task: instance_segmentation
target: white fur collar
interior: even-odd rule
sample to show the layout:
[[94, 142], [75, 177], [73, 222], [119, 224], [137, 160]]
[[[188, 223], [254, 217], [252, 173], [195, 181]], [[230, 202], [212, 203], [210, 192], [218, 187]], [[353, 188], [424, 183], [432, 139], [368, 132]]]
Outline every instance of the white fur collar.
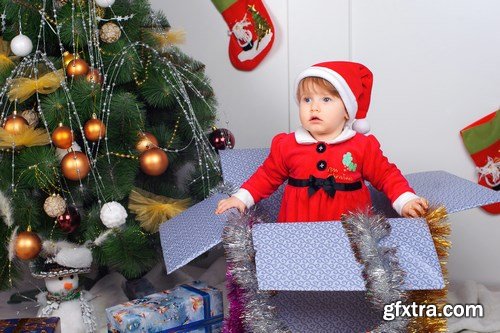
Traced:
[[[302, 127], [299, 127], [295, 132], [295, 138], [297, 143], [305, 145], [314, 144], [318, 142], [309, 132]], [[348, 140], [356, 135], [356, 132], [350, 128], [347, 127], [343, 129], [340, 135], [333, 139], [325, 141], [325, 143], [330, 144], [335, 144], [343, 142]]]

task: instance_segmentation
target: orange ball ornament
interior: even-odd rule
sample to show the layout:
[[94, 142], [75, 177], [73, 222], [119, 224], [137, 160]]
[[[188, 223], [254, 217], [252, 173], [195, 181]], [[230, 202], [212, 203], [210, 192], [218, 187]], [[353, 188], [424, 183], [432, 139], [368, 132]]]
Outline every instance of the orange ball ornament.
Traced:
[[90, 162], [87, 156], [83, 152], [77, 151], [71, 151], [62, 158], [61, 162], [61, 166], [62, 172], [65, 177], [70, 180], [76, 181], [80, 180], [84, 178], [89, 174], [90, 170]]
[[67, 126], [63, 126], [61, 122], [58, 127], [54, 130], [51, 136], [54, 145], [58, 148], [63, 149], [67, 149], [71, 147], [74, 140], [73, 133], [71, 129]]
[[105, 136], [106, 131], [106, 127], [103, 122], [99, 119], [98, 120], [95, 114], [94, 114], [91, 119], [86, 122], [84, 126], [84, 133], [87, 140], [92, 141], [97, 141], [101, 139]]
[[139, 158], [140, 162], [140, 167], [142, 171], [146, 174], [150, 176], [157, 176], [163, 174], [166, 170], [169, 163], [168, 158], [166, 154], [162, 149], [158, 148], [150, 148], [143, 152]]
[[3, 126], [4, 129], [9, 133], [13, 135], [16, 135], [27, 129], [29, 125], [27, 120], [21, 116], [17, 115], [15, 111], [11, 116], [7, 117], [7, 118]]
[[85, 60], [81, 59], [75, 59], [71, 61], [70, 61], [66, 69], [67, 76], [71, 77], [72, 76], [81, 76], [86, 75], [89, 71], [89, 67]]
[[137, 142], [135, 147], [137, 151], [141, 152], [141, 153], [147, 150], [148, 149], [158, 147], [159, 142], [153, 134], [145, 132], [140, 132], [139, 134], [138, 132], [139, 139]]
[[16, 238], [14, 247], [15, 251], [17, 257], [23, 260], [30, 260], [36, 258], [40, 252], [42, 248], [42, 243], [40, 237], [36, 233], [29, 231], [23, 231], [18, 234]]
[[77, 59], [79, 59], [79, 55], [77, 54], [73, 54], [67, 51], [66, 50], [63, 54], [63, 61], [65, 68], [66, 68], [71, 61]]
[[98, 69], [90, 69], [90, 71], [88, 73], [85, 78], [87, 82], [94, 84], [102, 84], [104, 78], [103, 77], [99, 71]]

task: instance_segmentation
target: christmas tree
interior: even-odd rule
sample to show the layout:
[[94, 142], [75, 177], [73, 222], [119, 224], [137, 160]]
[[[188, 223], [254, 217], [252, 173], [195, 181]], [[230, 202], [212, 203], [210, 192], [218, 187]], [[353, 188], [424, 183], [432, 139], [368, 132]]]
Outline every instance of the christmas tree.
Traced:
[[103, 268], [117, 270], [128, 278], [138, 277], [161, 260], [157, 232], [159, 224], [209, 194], [209, 190], [221, 180], [217, 155], [205, 136], [215, 121], [215, 100], [213, 91], [204, 72], [204, 65], [186, 56], [174, 44], [183, 37], [181, 32], [172, 30], [164, 14], [153, 12], [147, 0], [1, 0], [2, 37], [0, 53], [0, 125], [0, 214], [3, 220], [0, 229], [0, 289], [11, 287], [20, 265], [39, 260], [43, 254], [42, 241], [65, 240], [92, 248], [94, 263]]

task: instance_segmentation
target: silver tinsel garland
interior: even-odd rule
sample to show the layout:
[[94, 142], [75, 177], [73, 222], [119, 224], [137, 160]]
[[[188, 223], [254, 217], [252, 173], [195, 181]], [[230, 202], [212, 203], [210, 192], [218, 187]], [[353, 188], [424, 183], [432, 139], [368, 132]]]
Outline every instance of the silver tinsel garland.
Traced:
[[[242, 319], [247, 333], [288, 333], [292, 332], [277, 318], [275, 308], [269, 304], [269, 293], [258, 290], [255, 265], [254, 261], [255, 255], [251, 231], [253, 224], [262, 222], [262, 218], [257, 217], [255, 211], [242, 213], [234, 213], [230, 214], [222, 236], [229, 271], [235, 284], [243, 290], [242, 306], [243, 310]], [[380, 241], [390, 233], [390, 224], [383, 216], [366, 213], [359, 213], [346, 216], [342, 221], [354, 252], [358, 261], [364, 266], [363, 273], [367, 291], [367, 298], [377, 309], [382, 310], [384, 305], [399, 301], [406, 302], [407, 295], [402, 289], [405, 273], [399, 266], [396, 255], [396, 249], [380, 246]], [[396, 318], [395, 320], [384, 322], [373, 330], [372, 333], [396, 333], [405, 332], [410, 318]]]
[[254, 260], [255, 255], [251, 230], [254, 223], [262, 222], [252, 213], [231, 213], [228, 218], [228, 223], [224, 229], [222, 237], [228, 264], [228, 270], [231, 274], [236, 284], [242, 288], [243, 292], [243, 324], [248, 332], [257, 333], [267, 333], [271, 332], [282, 333], [292, 333], [287, 327], [276, 318], [275, 308], [269, 304], [269, 292], [259, 291], [256, 275], [256, 270]]
[[[348, 236], [357, 260], [364, 266], [363, 271], [363, 275], [367, 291], [367, 299], [379, 310], [383, 310], [384, 305], [399, 301], [405, 302], [407, 298], [406, 293], [401, 289], [404, 282], [405, 273], [400, 267], [396, 255], [396, 248], [390, 248], [381, 246], [380, 241], [390, 234], [391, 227], [386, 218], [381, 215], [373, 214], [369, 213], [356, 213], [345, 216], [342, 220], [343, 226]], [[410, 318], [399, 317], [392, 321], [386, 321], [372, 331], [374, 333], [390, 333], [405, 332]]]

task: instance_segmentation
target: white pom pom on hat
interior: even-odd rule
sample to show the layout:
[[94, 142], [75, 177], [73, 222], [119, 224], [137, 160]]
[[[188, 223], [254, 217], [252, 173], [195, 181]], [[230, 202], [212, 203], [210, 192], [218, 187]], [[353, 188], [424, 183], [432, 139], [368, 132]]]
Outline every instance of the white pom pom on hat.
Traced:
[[71, 268], [87, 268], [91, 266], [92, 262], [92, 254], [89, 248], [83, 247], [77, 247], [73, 248], [63, 248], [55, 255], [54, 259], [59, 265]]
[[300, 81], [307, 77], [319, 77], [324, 79], [331, 83], [337, 90], [346, 108], [349, 118], [347, 125], [357, 132], [362, 133], [367, 133], [370, 129], [369, 123], [366, 119], [371, 97], [371, 92], [373, 81], [373, 76], [370, 70], [365, 66], [359, 63], [343, 61], [330, 61], [316, 64], [306, 69], [299, 74], [295, 83], [295, 91], [297, 91]]

